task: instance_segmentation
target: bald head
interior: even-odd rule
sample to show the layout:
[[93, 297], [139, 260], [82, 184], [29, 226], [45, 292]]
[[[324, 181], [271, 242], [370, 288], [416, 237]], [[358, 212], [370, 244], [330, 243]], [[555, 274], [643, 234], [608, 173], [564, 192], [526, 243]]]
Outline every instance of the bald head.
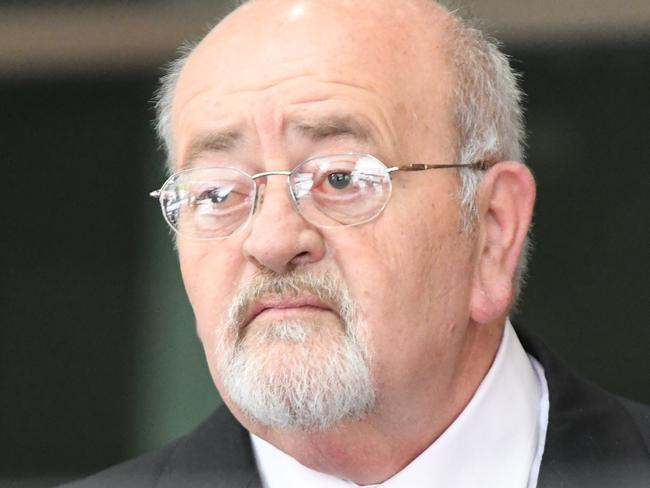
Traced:
[[[157, 94], [157, 131], [167, 151], [170, 170], [175, 169], [176, 153], [172, 130], [172, 110], [179, 78], [190, 58], [200, 64], [196, 50], [206, 53], [203, 62], [212, 67], [213, 79], [226, 84], [232, 74], [230, 61], [249, 60], [248, 71], [254, 71], [256, 61], [267, 67], [278, 59], [267, 55], [269, 49], [284, 40], [295, 50], [329, 46], [333, 60], [346, 55], [361, 70], [355, 58], [379, 63], [384, 71], [401, 74], [401, 89], [415, 90], [414, 83], [419, 82], [429, 91], [437, 88], [430, 78], [453, 77], [452, 107], [456, 132], [456, 161], [463, 162], [487, 158], [522, 160], [524, 133], [516, 75], [494, 41], [432, 0], [347, 1], [251, 0], [233, 12], [211, 30], [199, 45], [185, 47], [180, 58], [171, 63]], [[462, 200], [469, 209], [477, 181], [464, 181]], [[439, 64], [445, 57], [448, 65], [442, 72]], [[410, 77], [403, 64], [417, 72]], [[329, 60], [326, 50], [321, 57], [323, 63]], [[381, 54], [376, 47], [386, 47]], [[258, 79], [260, 74], [252, 72], [252, 76]]]
[[214, 55], [227, 51], [237, 58], [252, 51], [267, 64], [283, 60], [274, 51], [276, 45], [284, 45], [287, 57], [296, 54], [307, 54], [315, 49], [322, 52], [322, 61], [335, 61], [328, 56], [333, 48], [340, 48], [336, 54], [351, 57], [361, 55], [375, 61], [377, 55], [390, 57], [383, 62], [398, 60], [400, 56], [429, 56], [434, 47], [444, 45], [441, 33], [452, 18], [447, 11], [431, 0], [388, 0], [384, 1], [368, 0], [355, 1], [343, 0], [324, 1], [302, 0], [252, 0], [234, 11], [209, 32], [199, 45], [196, 54], [204, 50], [213, 50]]
[[[450, 107], [452, 70], [444, 48], [451, 18], [446, 11], [434, 3], [424, 0], [375, 2], [280, 0], [256, 0], [242, 6], [217, 25], [196, 47], [185, 63], [173, 96], [172, 137], [175, 147], [181, 149], [187, 141], [183, 140], [183, 109], [209, 92], [217, 96], [250, 91], [263, 92], [270, 89], [277, 93], [291, 90], [293, 85], [301, 80], [309, 79], [315, 82], [313, 96], [322, 96], [317, 84], [333, 82], [370, 91], [387, 105], [380, 116], [384, 121], [383, 127], [376, 127], [392, 145], [400, 144], [403, 150], [400, 156], [412, 158], [438, 157], [453, 158], [454, 136], [452, 111]], [[440, 154], [414, 154], [416, 142], [440, 148]]]

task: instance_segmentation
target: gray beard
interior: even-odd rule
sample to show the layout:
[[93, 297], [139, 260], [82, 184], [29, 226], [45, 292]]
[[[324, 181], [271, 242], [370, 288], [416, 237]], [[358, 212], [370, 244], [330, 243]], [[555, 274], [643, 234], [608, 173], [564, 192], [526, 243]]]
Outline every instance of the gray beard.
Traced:
[[[366, 346], [358, 337], [363, 325], [358, 322], [357, 309], [341, 280], [335, 279], [328, 275], [301, 271], [285, 275], [261, 276], [241, 291], [232, 303], [226, 322], [219, 330], [217, 345], [218, 363], [226, 394], [253, 421], [273, 428], [305, 431], [325, 429], [341, 421], [359, 420], [373, 410], [376, 398], [371, 372], [369, 355]], [[241, 321], [251, 301], [272, 293], [298, 295], [303, 290], [336, 307], [341, 319], [341, 328], [333, 331], [331, 325], [324, 325], [311, 320], [276, 321], [262, 326], [242, 329]]]

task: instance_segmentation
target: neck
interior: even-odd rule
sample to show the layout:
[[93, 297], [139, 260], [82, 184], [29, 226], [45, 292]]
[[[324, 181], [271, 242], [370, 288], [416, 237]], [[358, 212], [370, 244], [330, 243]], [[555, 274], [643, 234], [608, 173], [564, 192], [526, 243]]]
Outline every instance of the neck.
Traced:
[[[361, 421], [341, 423], [324, 431], [300, 431], [274, 430], [244, 421], [249, 430], [291, 456], [309, 468], [363, 485], [383, 482], [398, 473], [434, 442], [453, 422], [468, 404], [490, 367], [500, 343], [503, 326], [476, 326], [461, 346], [462, 353], [453, 368], [455, 374], [449, 375], [446, 387], [404, 392], [391, 401], [381, 397], [377, 409]], [[242, 419], [234, 408], [235, 415]]]

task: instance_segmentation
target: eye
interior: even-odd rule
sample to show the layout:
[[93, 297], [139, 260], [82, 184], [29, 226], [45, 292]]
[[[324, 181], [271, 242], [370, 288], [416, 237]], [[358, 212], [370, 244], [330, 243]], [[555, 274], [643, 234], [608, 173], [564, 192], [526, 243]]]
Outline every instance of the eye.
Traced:
[[331, 187], [338, 190], [342, 190], [347, 188], [350, 184], [352, 180], [351, 174], [347, 172], [331, 172], [327, 177], [329, 183]]
[[196, 189], [195, 192], [194, 204], [198, 206], [208, 206], [215, 209], [223, 209], [232, 207], [241, 203], [246, 199], [247, 195], [242, 189], [233, 184], [218, 184]]
[[204, 192], [199, 196], [199, 200], [209, 199], [213, 204], [219, 204], [223, 203], [227, 200], [230, 195], [230, 191], [224, 191], [217, 187]]

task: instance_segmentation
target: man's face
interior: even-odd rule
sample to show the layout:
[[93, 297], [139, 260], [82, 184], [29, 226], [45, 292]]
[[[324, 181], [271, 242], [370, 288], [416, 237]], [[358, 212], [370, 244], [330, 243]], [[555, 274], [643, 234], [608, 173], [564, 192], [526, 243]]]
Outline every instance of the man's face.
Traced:
[[[376, 220], [356, 227], [318, 228], [303, 220], [291, 204], [284, 175], [258, 180], [265, 195], [247, 228], [225, 240], [201, 241], [179, 237], [178, 246], [183, 277], [214, 382], [242, 423], [256, 431], [242, 411], [242, 393], [233, 394], [238, 377], [248, 372], [260, 381], [245, 383], [244, 389], [291, 381], [312, 396], [318, 392], [304, 382], [334, 367], [332, 377], [346, 378], [341, 368], [366, 367], [369, 377], [362, 408], [346, 418], [356, 418], [399, 410], [417, 415], [417, 404], [430, 409], [441, 408], [457, 376], [470, 315], [468, 305], [474, 257], [470, 240], [460, 230], [456, 172], [447, 170], [395, 174], [391, 202]], [[234, 166], [250, 174], [273, 170], [286, 170], [313, 156], [350, 152], [370, 152], [390, 166], [411, 162], [453, 163], [455, 139], [450, 104], [451, 72], [439, 46], [445, 41], [441, 25], [430, 25], [425, 37], [414, 23], [408, 2], [396, 8], [389, 19], [373, 6], [322, 5], [317, 2], [272, 1], [249, 4], [226, 20], [199, 45], [182, 73], [174, 103], [173, 127], [178, 170], [191, 166]], [[233, 367], [238, 353], [259, 361]], [[321, 393], [333, 387], [331, 379], [321, 381]], [[302, 379], [288, 379], [292, 372], [304, 368]], [[292, 391], [283, 390], [280, 405], [288, 402]], [[352, 311], [347, 319], [341, 310], [342, 302]], [[327, 294], [327, 285], [341, 292]], [[366, 373], [357, 371], [356, 382]]]

